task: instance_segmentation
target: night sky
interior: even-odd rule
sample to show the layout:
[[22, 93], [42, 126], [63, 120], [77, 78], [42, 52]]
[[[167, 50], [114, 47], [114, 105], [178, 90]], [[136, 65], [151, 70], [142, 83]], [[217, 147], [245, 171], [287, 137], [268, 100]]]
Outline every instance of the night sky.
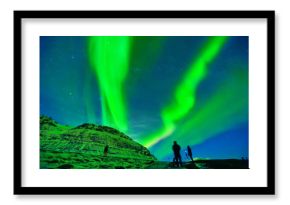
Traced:
[[[175, 139], [184, 149], [188, 145], [192, 148], [193, 156], [197, 158], [222, 159], [248, 157], [248, 37], [244, 36], [222, 37], [192, 36], [141, 36], [137, 37], [119, 36], [88, 37], [70, 36], [41, 36], [40, 41], [40, 114], [50, 116], [59, 123], [74, 126], [86, 123], [92, 123], [106, 125], [118, 129], [145, 146], [160, 160], [173, 160], [171, 145]], [[183, 159], [187, 158], [182, 150]]]

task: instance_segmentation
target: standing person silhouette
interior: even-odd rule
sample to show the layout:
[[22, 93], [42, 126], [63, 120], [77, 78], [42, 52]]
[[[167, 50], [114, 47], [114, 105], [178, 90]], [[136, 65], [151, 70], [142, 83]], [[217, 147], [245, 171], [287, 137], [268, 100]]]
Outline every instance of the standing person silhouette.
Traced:
[[174, 153], [174, 161], [177, 167], [180, 167], [178, 166], [182, 167], [182, 162], [180, 153], [181, 147], [176, 143], [178, 142], [174, 141], [173, 144], [172, 148]]
[[104, 156], [107, 156], [109, 147], [107, 144], [104, 149]]
[[191, 150], [190, 146], [187, 146], [187, 149], [188, 153], [187, 151], [188, 155], [192, 161], [193, 162], [192, 154], [192, 150]]

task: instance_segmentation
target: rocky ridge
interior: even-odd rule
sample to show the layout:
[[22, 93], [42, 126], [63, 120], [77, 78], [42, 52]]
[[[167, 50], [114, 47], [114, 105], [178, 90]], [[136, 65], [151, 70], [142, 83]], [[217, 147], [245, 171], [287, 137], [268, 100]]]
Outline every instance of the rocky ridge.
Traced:
[[[87, 169], [103, 169], [107, 168], [112, 169], [145, 168], [149, 166], [156, 161], [156, 159], [147, 148], [138, 143], [125, 134], [111, 127], [87, 123], [74, 127], [61, 125], [51, 118], [46, 116], [40, 116], [40, 168], [57, 168], [62, 169], [66, 168]], [[104, 149], [107, 144], [109, 148], [107, 154], [104, 153]]]

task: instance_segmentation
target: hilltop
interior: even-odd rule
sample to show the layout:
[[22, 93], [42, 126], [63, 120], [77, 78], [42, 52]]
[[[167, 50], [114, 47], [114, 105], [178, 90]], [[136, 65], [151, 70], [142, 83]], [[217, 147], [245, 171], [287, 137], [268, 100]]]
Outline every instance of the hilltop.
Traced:
[[[65, 168], [88, 169], [103, 168], [115, 169], [138, 168], [145, 168], [154, 163], [156, 159], [147, 148], [138, 143], [125, 134], [111, 127], [87, 123], [74, 127], [62, 125], [51, 118], [46, 116], [40, 116], [40, 168]], [[108, 154], [104, 155], [104, 149], [107, 144], [108, 146]]]

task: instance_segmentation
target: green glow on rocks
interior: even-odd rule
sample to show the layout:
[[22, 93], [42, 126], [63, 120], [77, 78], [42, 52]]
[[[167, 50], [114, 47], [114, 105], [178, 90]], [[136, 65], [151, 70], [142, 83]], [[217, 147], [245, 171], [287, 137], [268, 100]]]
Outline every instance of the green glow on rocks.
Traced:
[[129, 65], [130, 47], [131, 42], [130, 37], [126, 36], [96, 36], [94, 37], [89, 37], [89, 58], [92, 66], [97, 78], [101, 95], [102, 113], [102, 118], [103, 124], [111, 126], [116, 128], [122, 131], [126, 131], [128, 127], [127, 113], [126, 98], [124, 94], [124, 83], [126, 79], [128, 72]]
[[169, 105], [165, 106], [161, 113], [163, 123], [163, 127], [155, 133], [151, 135], [146, 137], [142, 143], [144, 146], [149, 147], [155, 144], [161, 140], [169, 136], [175, 129], [175, 125], [188, 114], [193, 107], [196, 101], [196, 93], [198, 86], [207, 75], [207, 70], [208, 66], [215, 58], [219, 53], [228, 38], [223, 36], [219, 36], [217, 37], [209, 37], [209, 39], [200, 52], [200, 54], [193, 62], [190, 66], [175, 90], [174, 95]]

